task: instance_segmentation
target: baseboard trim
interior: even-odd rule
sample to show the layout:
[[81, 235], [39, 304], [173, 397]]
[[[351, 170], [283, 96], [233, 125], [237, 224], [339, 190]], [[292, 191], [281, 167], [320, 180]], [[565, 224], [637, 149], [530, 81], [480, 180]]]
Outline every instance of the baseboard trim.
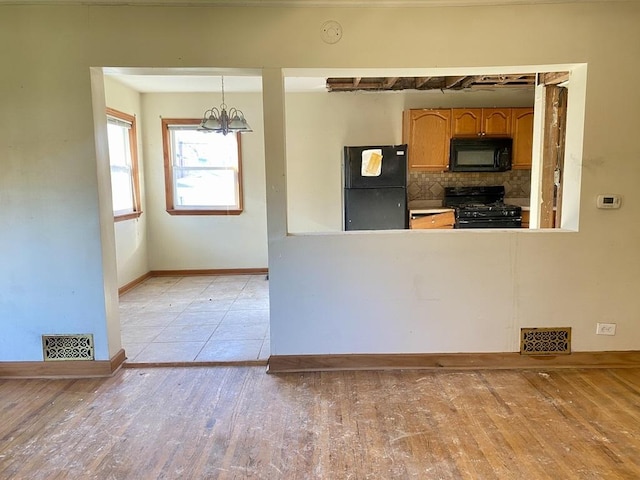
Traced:
[[110, 366], [111, 374], [115, 373], [118, 370], [125, 364], [126, 358], [126, 354], [125, 350], [121, 348], [110, 360]]
[[15, 378], [77, 378], [100, 377], [110, 377], [120, 369], [126, 358], [125, 351], [121, 348], [110, 360], [100, 361], [63, 361], [47, 362], [41, 361], [19, 362], [0, 362], [0, 379]]
[[268, 363], [267, 359], [261, 359], [257, 360], [220, 361], [204, 361], [182, 362], [156, 362], [152, 363], [134, 362], [125, 362], [122, 368], [131, 369], [154, 368], [175, 368], [198, 367], [253, 367], [257, 366], [266, 367]]
[[170, 276], [188, 276], [211, 275], [249, 275], [268, 274], [268, 268], [238, 268], [236, 269], [205, 269], [183, 270], [153, 270], [148, 273], [153, 277]]
[[152, 276], [150, 271], [141, 276], [126, 284], [118, 289], [118, 294], [121, 295], [131, 290]]
[[517, 352], [493, 353], [412, 354], [351, 354], [329, 355], [272, 355], [268, 362], [268, 373], [317, 371], [348, 370], [424, 369], [439, 370], [523, 369], [599, 368], [625, 368], [640, 367], [640, 351], [614, 351], [612, 352], [574, 352], [568, 355], [555, 355], [525, 356]]
[[251, 275], [268, 274], [268, 268], [242, 268], [238, 269], [207, 269], [185, 270], [153, 270], [146, 273], [126, 284], [118, 289], [118, 295], [120, 296], [131, 290], [149, 278], [153, 277], [174, 276], [194, 276], [217, 275]]

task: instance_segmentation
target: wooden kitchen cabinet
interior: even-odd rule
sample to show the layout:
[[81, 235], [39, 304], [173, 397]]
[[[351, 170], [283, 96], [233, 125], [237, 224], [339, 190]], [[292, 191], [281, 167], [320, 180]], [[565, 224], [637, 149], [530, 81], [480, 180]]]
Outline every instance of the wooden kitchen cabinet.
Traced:
[[533, 121], [534, 113], [533, 108], [512, 108], [512, 136], [513, 140], [512, 161], [512, 169], [530, 169], [532, 165], [533, 126]]
[[511, 135], [512, 127], [512, 113], [510, 108], [474, 108], [470, 109], [465, 108], [461, 109], [452, 109], [452, 127], [451, 125], [452, 136], [507, 136]]
[[404, 112], [403, 119], [403, 143], [408, 144], [408, 156], [409, 170], [418, 171], [443, 171], [448, 169], [451, 132], [451, 109], [412, 109]]
[[410, 210], [410, 229], [453, 229], [455, 224], [455, 214], [453, 209], [440, 208], [438, 209]]
[[472, 136], [479, 135], [482, 127], [482, 109], [478, 108], [479, 109], [452, 109], [452, 136]]

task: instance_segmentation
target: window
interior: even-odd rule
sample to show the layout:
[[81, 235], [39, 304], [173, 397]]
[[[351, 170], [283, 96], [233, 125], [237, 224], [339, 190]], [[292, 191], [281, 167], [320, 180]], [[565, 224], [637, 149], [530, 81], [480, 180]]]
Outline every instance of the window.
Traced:
[[165, 181], [167, 212], [176, 215], [239, 215], [242, 211], [242, 187], [240, 133], [224, 135], [218, 133], [198, 131], [200, 120], [192, 119], [162, 119], [163, 144], [165, 168]]
[[115, 221], [119, 221], [139, 217], [141, 213], [139, 181], [137, 159], [137, 148], [136, 121], [135, 117], [107, 107], [107, 130], [110, 162], [113, 209]]

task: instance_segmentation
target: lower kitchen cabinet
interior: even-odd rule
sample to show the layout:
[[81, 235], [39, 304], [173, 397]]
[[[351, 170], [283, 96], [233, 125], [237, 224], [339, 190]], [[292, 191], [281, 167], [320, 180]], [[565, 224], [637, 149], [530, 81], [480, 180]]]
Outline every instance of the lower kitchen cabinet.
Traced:
[[424, 210], [410, 210], [410, 229], [454, 229], [455, 219], [454, 209], [426, 209]]

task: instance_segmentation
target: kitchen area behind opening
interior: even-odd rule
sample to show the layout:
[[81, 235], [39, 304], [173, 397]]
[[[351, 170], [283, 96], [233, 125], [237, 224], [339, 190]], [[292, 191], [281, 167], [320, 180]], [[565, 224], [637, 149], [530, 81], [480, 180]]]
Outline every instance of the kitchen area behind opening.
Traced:
[[[363, 77], [332, 83], [331, 88], [347, 86], [351, 91], [303, 92], [285, 93], [287, 142], [286, 146], [287, 210], [287, 229], [290, 234], [329, 233], [353, 230], [390, 230], [426, 228], [456, 228], [455, 209], [444, 205], [446, 188], [501, 187], [505, 193], [498, 193], [499, 203], [520, 208], [520, 228], [549, 228], [555, 226], [543, 222], [540, 216], [530, 223], [531, 201], [535, 202], [536, 215], [541, 215], [541, 179], [538, 170], [543, 154], [544, 138], [541, 131], [546, 115], [533, 83], [518, 85], [469, 86], [466, 78], [460, 81], [461, 88], [417, 89], [412, 87], [428, 78], [381, 78], [374, 86], [373, 80]], [[406, 219], [397, 217], [394, 226], [360, 225], [355, 228], [347, 224], [352, 199], [360, 200], [368, 196], [376, 200], [359, 202], [361, 207], [370, 209], [369, 216], [374, 218], [381, 207], [387, 214], [399, 209], [406, 209]], [[389, 162], [401, 157], [393, 153], [393, 148], [405, 149], [406, 180], [376, 186], [377, 169], [383, 177]], [[555, 215], [556, 198], [569, 191], [562, 188], [562, 165], [558, 165], [556, 173], [551, 169], [551, 185], [546, 177], [544, 198], [547, 218]], [[367, 151], [366, 165], [348, 166], [349, 149]], [[359, 169], [366, 182], [355, 186], [353, 174]], [[368, 90], [353, 90], [358, 79]], [[571, 208], [575, 209], [575, 190], [572, 183]], [[376, 203], [386, 197], [391, 204], [381, 206]], [[406, 190], [404, 198], [395, 199], [400, 189]], [[455, 78], [446, 77], [448, 84], [453, 86]], [[364, 191], [375, 186], [378, 192]], [[566, 71], [558, 80], [568, 78]], [[531, 173], [535, 156], [536, 170]], [[574, 222], [574, 211], [568, 221]], [[443, 215], [432, 219], [422, 217]]]

